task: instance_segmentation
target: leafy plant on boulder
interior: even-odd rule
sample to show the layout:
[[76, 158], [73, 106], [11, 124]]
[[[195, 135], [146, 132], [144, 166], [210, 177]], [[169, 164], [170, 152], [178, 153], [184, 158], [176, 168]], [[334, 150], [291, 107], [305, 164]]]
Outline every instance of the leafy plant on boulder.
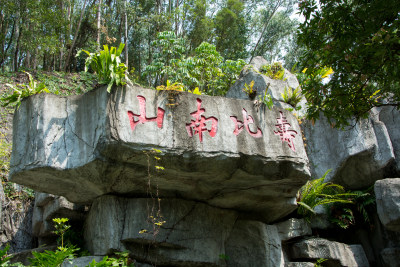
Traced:
[[125, 85], [129, 80], [125, 73], [126, 73], [127, 68], [125, 64], [121, 62], [120, 56], [125, 45], [121, 42], [118, 48], [114, 47], [108, 48], [108, 44], [103, 46], [104, 50], [96, 53], [91, 53], [85, 50], [79, 50], [76, 56], [80, 56], [82, 52], [86, 53], [88, 56], [85, 62], [85, 72], [87, 72], [90, 67], [97, 75], [99, 84], [107, 84], [107, 91], [110, 92], [113, 85], [115, 84], [118, 86]]

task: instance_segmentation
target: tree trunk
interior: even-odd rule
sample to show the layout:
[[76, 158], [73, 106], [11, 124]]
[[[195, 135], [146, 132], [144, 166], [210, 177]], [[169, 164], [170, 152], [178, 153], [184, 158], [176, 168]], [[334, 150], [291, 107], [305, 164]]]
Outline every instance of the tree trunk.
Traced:
[[[11, 45], [13, 38], [15, 30], [16, 22], [14, 19], [13, 27], [12, 27], [10, 40], [2, 55], [2, 57], [0, 59], [0, 66], [2, 66], [6, 57], [7, 52]], [[4, 39], [4, 43], [3, 48], [5, 45], [5, 36]]]
[[88, 0], [85, 0], [84, 3], [81, 13], [80, 17], [76, 30], [75, 35], [67, 56], [66, 62], [64, 67], [64, 71], [68, 71], [67, 70], [69, 66], [71, 56], [77, 39], [80, 27], [83, 17], [84, 14], [87, 1]]
[[125, 0], [124, 3], [124, 8], [125, 26], [124, 42], [125, 44], [125, 64], [128, 68], [129, 59], [128, 61], [128, 27], [127, 10], [127, 0]]
[[37, 68], [37, 60], [38, 54], [39, 52], [37, 47], [36, 46], [33, 62], [33, 70], [36, 70]]
[[101, 37], [101, 12], [102, 0], [99, 0], [97, 12], [97, 38], [96, 43], [97, 41], [97, 50], [100, 51], [101, 49], [101, 43], [100, 45]]
[[18, 72], [18, 66], [19, 60], [18, 62], [18, 57], [20, 46], [20, 42], [22, 34], [21, 31], [21, 27], [17, 27], [17, 34], [18, 34], [16, 46], [14, 56], [14, 71]]

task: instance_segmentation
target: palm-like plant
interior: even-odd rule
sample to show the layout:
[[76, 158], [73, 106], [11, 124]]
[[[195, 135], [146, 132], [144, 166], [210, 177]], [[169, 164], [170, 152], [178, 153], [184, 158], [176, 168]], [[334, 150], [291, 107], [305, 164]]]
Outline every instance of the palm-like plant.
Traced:
[[125, 64], [121, 62], [120, 56], [125, 45], [121, 43], [118, 48], [114, 47], [108, 48], [108, 44], [103, 46], [104, 50], [100, 51], [97, 53], [91, 53], [85, 50], [80, 50], [77, 54], [78, 57], [82, 51], [88, 55], [85, 62], [85, 72], [89, 71], [88, 70], [89, 66], [97, 73], [98, 79], [99, 84], [108, 84], [107, 91], [110, 92], [111, 88], [114, 83], [118, 86], [125, 85], [128, 79], [125, 75], [127, 68]]

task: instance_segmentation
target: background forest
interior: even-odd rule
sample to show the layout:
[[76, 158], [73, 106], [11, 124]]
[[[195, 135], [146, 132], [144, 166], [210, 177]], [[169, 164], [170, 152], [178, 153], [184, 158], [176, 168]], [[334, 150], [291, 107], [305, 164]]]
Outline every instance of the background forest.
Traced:
[[135, 74], [137, 78], [143, 80], [146, 67], [157, 57], [156, 48], [153, 44], [159, 32], [170, 31], [183, 40], [184, 56], [190, 56], [195, 53], [195, 49], [204, 41], [214, 45], [221, 56], [226, 60], [249, 59], [253, 56], [263, 55], [268, 61], [283, 60], [289, 69], [297, 59], [296, 30], [298, 23], [294, 15], [295, 3], [291, 0], [249, 0], [245, 1], [235, 0], [158, 0], [154, 1], [134, 0], [59, 0], [55, 1], [45, 0], [3, 0], [0, 4], [0, 68], [4, 71], [17, 71], [23, 69], [78, 72], [84, 69], [84, 56], [74, 57], [80, 49], [91, 51], [103, 49], [100, 44], [115, 46], [122, 42], [126, 45], [122, 57], [130, 72]]

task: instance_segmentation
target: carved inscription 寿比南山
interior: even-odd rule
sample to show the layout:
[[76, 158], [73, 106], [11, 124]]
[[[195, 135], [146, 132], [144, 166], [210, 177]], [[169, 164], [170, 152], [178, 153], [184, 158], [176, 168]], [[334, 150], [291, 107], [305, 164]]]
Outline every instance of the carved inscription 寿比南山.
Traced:
[[138, 95], [137, 97], [139, 101], [139, 106], [140, 114], [136, 114], [131, 111], [128, 111], [128, 115], [132, 131], [134, 131], [137, 125], [139, 124], [143, 124], [147, 122], [154, 122], [154, 120], [157, 124], [158, 128], [162, 128], [165, 110], [159, 107], [158, 107], [157, 111], [157, 115], [156, 117], [148, 118], [146, 115], [146, 100], [144, 96]]
[[[198, 133], [200, 142], [204, 141], [203, 140], [203, 132], [208, 132], [211, 137], [213, 137], [216, 135], [218, 126], [218, 119], [212, 116], [207, 118], [201, 114], [205, 113], [205, 109], [201, 107], [202, 100], [198, 98], [197, 99], [197, 110], [194, 112], [190, 113], [191, 116], [195, 118], [195, 120], [191, 120], [191, 122], [187, 124], [186, 125], [187, 132], [190, 137], [193, 137], [196, 133], [197, 135]], [[211, 126], [209, 128], [211, 129], [208, 129], [207, 122], [211, 122]]]
[[[205, 117], [203, 114], [205, 113], [205, 109], [201, 107], [202, 103], [201, 99], [197, 98], [197, 110], [189, 114], [195, 118], [191, 120], [191, 122], [186, 124], [186, 129], [189, 136], [192, 137], [198, 134], [200, 142], [203, 142], [203, 133], [208, 132], [211, 137], [215, 137], [218, 129], [218, 120], [215, 116]], [[145, 97], [138, 95], [140, 114], [136, 114], [131, 111], [128, 111], [128, 115], [132, 131], [134, 131], [138, 124], [143, 124], [147, 122], [156, 122], [158, 128], [162, 128], [163, 124], [165, 110], [159, 107], [157, 109], [157, 116], [149, 118], [146, 115], [146, 101]], [[282, 142], [286, 142], [291, 150], [295, 151], [295, 146], [293, 141], [297, 134], [297, 131], [288, 128], [292, 127], [280, 110], [280, 116], [277, 120], [277, 124], [274, 126], [279, 129], [273, 133], [278, 136]], [[254, 131], [250, 130], [250, 125], [255, 123], [253, 117], [248, 114], [247, 110], [243, 108], [242, 111], [243, 121], [238, 119], [236, 116], [230, 116], [230, 119], [236, 124], [233, 133], [236, 137], [245, 129], [253, 138], [259, 138], [263, 135], [262, 131], [259, 127]]]
[[254, 120], [252, 116], [247, 113], [246, 109], [243, 108], [242, 113], [243, 117], [243, 121], [238, 120], [236, 116], [230, 116], [230, 117], [235, 124], [234, 135], [238, 136], [240, 132], [245, 128], [248, 133], [253, 137], [258, 138], [262, 137], [262, 133], [261, 129], [257, 127], [257, 128], [256, 132], [254, 132], [249, 128], [249, 124], [253, 124], [254, 122]]

